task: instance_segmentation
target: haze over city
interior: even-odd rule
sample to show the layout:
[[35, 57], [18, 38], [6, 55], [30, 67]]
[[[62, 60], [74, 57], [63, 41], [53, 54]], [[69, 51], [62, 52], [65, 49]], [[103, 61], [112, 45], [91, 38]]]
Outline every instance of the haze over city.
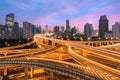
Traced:
[[67, 18], [68, 20], [69, 18], [71, 27], [76, 26], [81, 30], [83, 30], [84, 26], [84, 24], [88, 23], [92, 23], [94, 28], [97, 29], [98, 29], [98, 22], [100, 18], [101, 15], [107, 15], [107, 17], [109, 20], [109, 26], [111, 30], [111, 26], [117, 21], [120, 21], [120, 4], [119, 6], [120, 1], [118, 0], [82, 0], [74, 0], [76, 1], [70, 0], [58, 0], [60, 1], [52, 0], [26, 0], [28, 1], [22, 0], [2, 0], [0, 3], [1, 6], [0, 7], [1, 12], [0, 13], [0, 24], [4, 24], [5, 22], [5, 15], [9, 13], [14, 13], [15, 15], [15, 21], [18, 21], [22, 28], [22, 22], [27, 21], [32, 23], [36, 25], [42, 25], [43, 28], [46, 25], [50, 25], [48, 26], [53, 27], [56, 25], [62, 26], [63, 24], [65, 27], [65, 22]]

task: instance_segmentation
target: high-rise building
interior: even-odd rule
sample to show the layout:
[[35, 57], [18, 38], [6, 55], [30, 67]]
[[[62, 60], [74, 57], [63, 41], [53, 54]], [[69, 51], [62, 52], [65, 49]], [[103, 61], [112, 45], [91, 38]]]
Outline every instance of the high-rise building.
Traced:
[[73, 37], [77, 32], [77, 28], [75, 27], [74, 26], [71, 30], [71, 37]]
[[59, 36], [60, 30], [59, 31], [59, 26], [55, 26], [54, 29], [54, 34], [57, 36]]
[[23, 28], [20, 27], [19, 32], [19, 34], [20, 38], [23, 38]]
[[28, 40], [32, 38], [33, 38], [33, 25], [32, 24], [27, 22], [23, 22], [23, 38], [28, 39]]
[[18, 22], [14, 22], [14, 25], [12, 31], [13, 32], [15, 36], [13, 37], [18, 38], [19, 38], [20, 34], [19, 36], [19, 23]]
[[12, 31], [14, 24], [14, 14], [11, 13], [11, 14], [6, 15], [6, 24], [8, 27], [8, 31], [11, 32], [12, 32]]
[[69, 32], [71, 31], [69, 21], [70, 20], [66, 20], [66, 31]]
[[84, 26], [84, 30], [85, 38], [87, 38], [87, 39], [92, 37], [93, 27], [93, 25], [92, 24], [86, 23]]
[[120, 39], [120, 23], [118, 22], [117, 22], [113, 25], [112, 26], [113, 38], [116, 39]]
[[45, 30], [46, 30], [45, 33], [48, 33], [49, 29], [48, 31], [48, 25], [46, 25]]
[[36, 31], [36, 26], [35, 25], [31, 25], [33, 26], [33, 34], [34, 36], [37, 32]]
[[101, 16], [99, 22], [99, 37], [100, 35], [101, 39], [105, 39], [105, 36], [104, 36], [106, 32], [110, 31], [108, 29], [108, 25], [109, 23], [107, 18], [105, 14], [104, 16]]
[[64, 26], [61, 26], [61, 32], [64, 33]]
[[40, 24], [38, 27], [37, 25], [36, 32], [37, 33], [42, 33], [41, 26]]

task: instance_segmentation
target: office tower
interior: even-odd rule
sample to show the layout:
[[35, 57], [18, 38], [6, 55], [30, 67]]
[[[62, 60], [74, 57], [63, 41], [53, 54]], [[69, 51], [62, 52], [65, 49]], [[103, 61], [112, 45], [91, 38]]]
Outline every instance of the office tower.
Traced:
[[32, 24], [27, 22], [23, 22], [23, 37], [24, 39], [28, 39], [29, 41], [29, 39], [33, 38], [33, 25]]
[[42, 33], [41, 26], [40, 24], [38, 27], [37, 25], [36, 33]]
[[45, 29], [45, 33], [48, 33], [48, 25], [46, 25]]
[[93, 27], [93, 25], [92, 24], [86, 23], [84, 26], [84, 30], [85, 38], [87, 38], [87, 39], [92, 37]]
[[31, 25], [33, 26], [33, 34], [34, 36], [37, 32], [36, 31], [36, 26], [35, 25]]
[[9, 35], [8, 31], [8, 27], [5, 25], [0, 25], [0, 39], [8, 39], [8, 35]]
[[105, 35], [106, 32], [108, 32], [108, 23], [109, 25], [108, 20], [105, 14], [104, 16], [103, 16], [101, 16], [99, 22], [99, 37], [100, 35], [101, 39], [105, 39], [104, 35]]
[[19, 38], [19, 23], [18, 22], [14, 22], [14, 25], [12, 31], [13, 32], [15, 36], [13, 37], [18, 38]]
[[71, 31], [70, 28], [69, 20], [66, 20], [66, 31], [69, 32]]
[[20, 34], [19, 38], [23, 38], [23, 28], [20, 27], [19, 32], [19, 36]]
[[77, 32], [77, 28], [75, 27], [74, 26], [71, 30], [71, 37], [73, 37]]
[[112, 33], [113, 35], [112, 31], [107, 31], [109, 32], [106, 32], [104, 36], [105, 36], [105, 39], [112, 39]]
[[8, 31], [11, 32], [12, 32], [12, 31], [14, 24], [14, 14], [11, 13], [11, 14], [6, 15], [6, 24], [8, 27]]
[[59, 36], [60, 30], [59, 31], [59, 26], [55, 26], [54, 29], [54, 34], [57, 36]]
[[120, 23], [118, 22], [117, 22], [113, 25], [112, 26], [113, 38], [116, 39], [120, 39]]
[[61, 26], [61, 32], [64, 33], [64, 26]]

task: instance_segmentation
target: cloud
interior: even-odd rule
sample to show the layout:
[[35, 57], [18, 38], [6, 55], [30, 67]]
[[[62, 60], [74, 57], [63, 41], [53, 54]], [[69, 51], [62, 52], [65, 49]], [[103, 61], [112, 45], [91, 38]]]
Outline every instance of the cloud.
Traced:
[[[110, 26], [116, 21], [114, 20], [119, 20], [119, 16], [120, 12], [119, 10], [120, 6], [119, 3], [120, 1], [118, 0], [105, 0], [107, 1], [99, 0], [98, 1], [92, 0], [56, 0], [25, 0], [3, 0], [5, 1], [1, 1], [1, 5], [3, 3], [2, 7], [0, 7], [0, 8], [2, 11], [0, 14], [0, 15], [4, 16], [1, 19], [3, 20], [5, 15], [12, 12], [13, 13], [15, 14], [16, 21], [22, 22], [27, 21], [28, 21], [34, 24], [40, 24], [45, 25], [47, 24], [52, 26], [59, 25], [64, 25], [65, 27], [65, 23], [66, 19], [69, 19], [72, 27], [74, 26], [78, 26], [80, 28], [78, 29], [83, 29], [84, 24], [88, 22], [93, 24], [96, 30], [98, 27], [98, 21], [101, 15], [107, 15], [110, 20]], [[0, 22], [2, 22], [1, 20]]]

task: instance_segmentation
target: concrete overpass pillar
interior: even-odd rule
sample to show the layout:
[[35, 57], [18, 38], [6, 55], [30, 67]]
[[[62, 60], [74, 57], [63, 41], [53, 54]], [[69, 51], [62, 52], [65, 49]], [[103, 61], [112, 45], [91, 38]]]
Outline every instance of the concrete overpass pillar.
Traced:
[[54, 80], [54, 75], [53, 71], [50, 71], [50, 76], [51, 80]]
[[56, 46], [55, 45], [55, 42], [52, 42], [52, 47]]
[[33, 78], [34, 70], [34, 68], [32, 67], [30, 67], [30, 78]]
[[87, 57], [87, 54], [86, 49], [85, 51], [84, 49], [82, 53], [84, 57]]
[[[7, 66], [4, 66], [4, 76], [8, 75], [7, 74]], [[4, 56], [7, 56], [7, 53], [5, 53]]]
[[46, 40], [45, 41], [45, 42], [48, 46], [48, 42], [50, 41]]
[[26, 67], [28, 66], [24, 67], [24, 72], [25, 76], [24, 74], [24, 80], [28, 80], [28, 67]]
[[90, 43], [89, 41], [87, 45], [91, 46], [90, 45]]
[[107, 42], [107, 45], [109, 45], [109, 42]]
[[120, 66], [116, 66], [117, 69], [120, 70]]
[[7, 74], [7, 66], [4, 66], [4, 76], [8, 75]]
[[91, 46], [93, 46], [93, 43], [91, 43]]
[[102, 43], [100, 41], [99, 46], [102, 46]]

